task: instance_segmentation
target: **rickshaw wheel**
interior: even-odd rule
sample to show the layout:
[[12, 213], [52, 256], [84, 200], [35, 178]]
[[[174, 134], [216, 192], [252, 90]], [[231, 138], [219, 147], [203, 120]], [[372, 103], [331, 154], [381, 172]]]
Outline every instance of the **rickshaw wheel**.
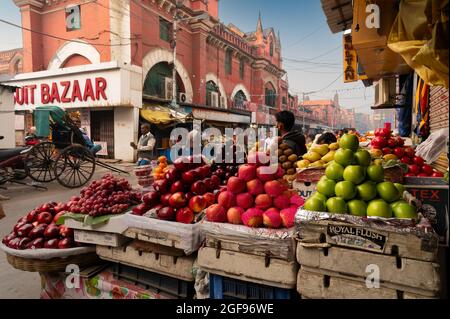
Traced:
[[77, 188], [86, 184], [92, 177], [95, 171], [96, 164], [94, 155], [87, 149], [83, 145], [75, 144], [64, 149], [55, 160], [54, 173], [58, 182], [62, 185], [68, 188]]
[[56, 177], [54, 174], [54, 168], [53, 166], [57, 151], [53, 143], [49, 142], [45, 142], [38, 144], [31, 149], [26, 156], [24, 161], [25, 167], [25, 171], [30, 178], [38, 182], [45, 183], [53, 181]]

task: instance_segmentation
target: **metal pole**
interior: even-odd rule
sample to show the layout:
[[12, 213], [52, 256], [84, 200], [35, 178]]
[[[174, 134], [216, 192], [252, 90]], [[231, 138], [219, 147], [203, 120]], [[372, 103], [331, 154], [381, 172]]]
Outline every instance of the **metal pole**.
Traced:
[[177, 5], [175, 10], [173, 28], [173, 47], [174, 45], [173, 52], [173, 65], [172, 82], [173, 80], [172, 87], [172, 96], [171, 107], [175, 108], [179, 108], [179, 106], [177, 102], [177, 92], [176, 75], [177, 71], [176, 68], [177, 46], [177, 39], [178, 17], [178, 5]]

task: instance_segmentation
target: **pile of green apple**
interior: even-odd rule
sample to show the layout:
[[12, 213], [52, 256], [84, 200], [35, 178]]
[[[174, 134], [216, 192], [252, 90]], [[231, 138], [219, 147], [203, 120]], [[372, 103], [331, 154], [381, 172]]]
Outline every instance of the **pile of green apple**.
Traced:
[[350, 214], [356, 216], [361, 216], [408, 219], [417, 219], [417, 209], [402, 199], [404, 191], [403, 185], [385, 181], [384, 170], [381, 165], [371, 165], [371, 154], [365, 150], [359, 149], [359, 141], [357, 135], [345, 134], [340, 141], [340, 149], [335, 152], [334, 159], [326, 168], [325, 174], [317, 184], [317, 191], [305, 202], [304, 209], [311, 211], [328, 212], [338, 214]]

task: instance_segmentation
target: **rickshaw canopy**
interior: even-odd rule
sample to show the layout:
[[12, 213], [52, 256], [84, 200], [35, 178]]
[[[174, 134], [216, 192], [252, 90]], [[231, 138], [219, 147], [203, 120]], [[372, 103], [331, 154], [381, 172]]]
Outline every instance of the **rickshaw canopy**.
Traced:
[[42, 137], [49, 136], [50, 132], [50, 123], [52, 122], [57, 124], [64, 125], [65, 123], [64, 119], [66, 115], [65, 111], [61, 108], [57, 106], [39, 106], [34, 111], [34, 116], [36, 131], [36, 136]]

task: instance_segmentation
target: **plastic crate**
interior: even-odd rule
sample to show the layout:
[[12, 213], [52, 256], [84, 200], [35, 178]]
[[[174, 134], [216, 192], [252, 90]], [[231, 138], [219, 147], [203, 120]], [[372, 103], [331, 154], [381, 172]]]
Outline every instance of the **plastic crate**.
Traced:
[[195, 293], [194, 282], [189, 282], [148, 271], [139, 269], [125, 265], [117, 263], [113, 265], [113, 274], [116, 279], [132, 281], [134, 284], [147, 289], [152, 289], [158, 293], [162, 293], [176, 299], [193, 299]]
[[218, 275], [210, 274], [210, 299], [250, 299], [273, 300], [285, 300], [300, 299], [300, 297], [295, 289], [286, 289], [280, 288], [257, 284], [255, 283], [242, 281]]

